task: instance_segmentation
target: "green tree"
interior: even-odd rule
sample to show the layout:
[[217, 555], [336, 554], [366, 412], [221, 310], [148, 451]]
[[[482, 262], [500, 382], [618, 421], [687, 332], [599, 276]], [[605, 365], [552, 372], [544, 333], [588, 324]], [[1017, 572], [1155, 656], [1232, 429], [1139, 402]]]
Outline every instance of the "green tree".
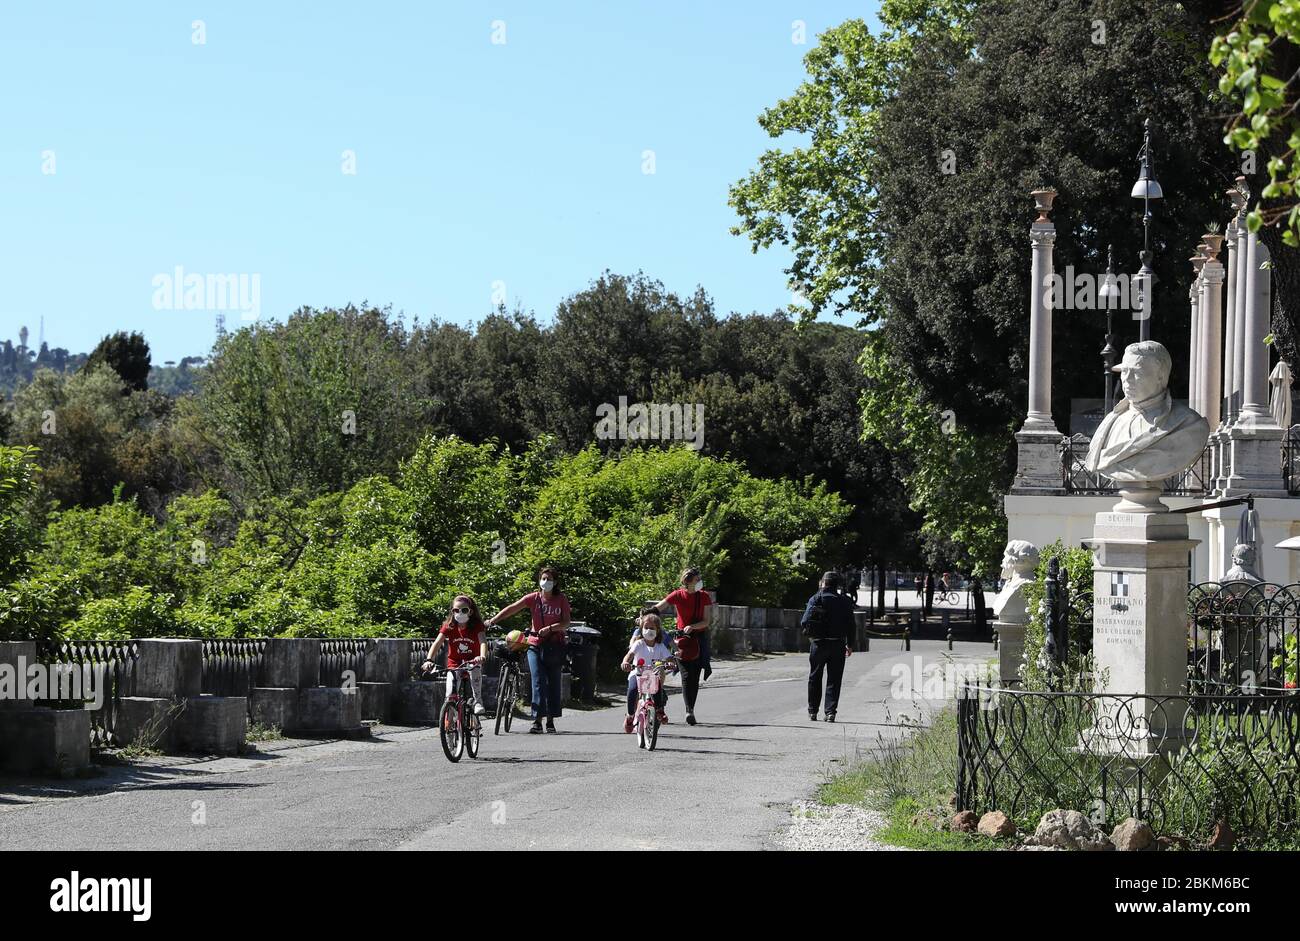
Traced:
[[103, 338], [91, 353], [86, 365], [88, 369], [103, 365], [109, 366], [122, 380], [129, 391], [143, 391], [147, 388], [151, 362], [151, 353], [143, 334], [136, 332], [128, 334], [122, 330]]

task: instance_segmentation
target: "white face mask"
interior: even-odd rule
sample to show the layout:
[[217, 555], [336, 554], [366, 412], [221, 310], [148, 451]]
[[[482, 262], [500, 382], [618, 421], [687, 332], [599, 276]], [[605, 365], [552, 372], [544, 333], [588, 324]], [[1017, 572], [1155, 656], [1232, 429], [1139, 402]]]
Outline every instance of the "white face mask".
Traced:
[[455, 613], [454, 618], [455, 622], [463, 625], [469, 621], [470, 617], [469, 613]]
[[694, 591], [698, 592], [703, 590], [704, 584], [702, 580], [698, 580], [694, 582], [692, 587]]
[[657, 637], [657, 631], [653, 628], [648, 627], [642, 629], [642, 636], [647, 644], [653, 644]]
[[554, 582], [549, 579], [543, 579], [539, 581], [539, 587], [544, 591], [548, 592], [554, 587]]

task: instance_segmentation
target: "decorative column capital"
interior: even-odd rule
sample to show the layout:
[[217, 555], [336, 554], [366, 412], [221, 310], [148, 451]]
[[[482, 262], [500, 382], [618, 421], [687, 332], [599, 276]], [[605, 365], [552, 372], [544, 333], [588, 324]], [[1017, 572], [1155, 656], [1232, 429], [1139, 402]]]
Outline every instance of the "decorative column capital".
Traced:
[[1035, 248], [1042, 246], [1051, 247], [1054, 243], [1056, 235], [1056, 231], [1054, 225], [1050, 222], [1045, 225], [1036, 222], [1031, 228], [1030, 233], [1031, 245]]

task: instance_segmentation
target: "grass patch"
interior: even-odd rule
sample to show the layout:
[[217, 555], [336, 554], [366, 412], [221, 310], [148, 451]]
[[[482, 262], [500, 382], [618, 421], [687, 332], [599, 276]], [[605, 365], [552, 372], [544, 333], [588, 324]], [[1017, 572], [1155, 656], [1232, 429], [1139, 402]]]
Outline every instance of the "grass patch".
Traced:
[[284, 737], [283, 732], [279, 727], [254, 723], [247, 728], [245, 742], [262, 742], [282, 740]]
[[955, 710], [948, 709], [935, 714], [927, 726], [920, 717], [897, 717], [903, 733], [895, 738], [878, 737], [878, 747], [865, 755], [859, 754], [844, 770], [828, 775], [816, 794], [821, 804], [862, 804], [885, 813], [888, 825], [874, 836], [886, 844], [921, 850], [946, 851], [991, 850], [1007, 845], [982, 836], [958, 833], [945, 828], [953, 812], [951, 801], [955, 792], [957, 759], [957, 723]]

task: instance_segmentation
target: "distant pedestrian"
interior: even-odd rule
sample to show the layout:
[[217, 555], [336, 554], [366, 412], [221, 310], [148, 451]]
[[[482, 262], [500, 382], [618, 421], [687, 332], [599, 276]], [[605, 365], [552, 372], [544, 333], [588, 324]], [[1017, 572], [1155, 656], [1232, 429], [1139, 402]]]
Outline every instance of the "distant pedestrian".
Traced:
[[824, 709], [827, 723], [835, 721], [846, 658], [851, 655], [855, 625], [853, 602], [839, 592], [840, 578], [838, 573], [826, 572], [821, 579], [819, 591], [810, 598], [801, 619], [801, 627], [810, 639], [810, 670], [808, 682], [808, 710], [810, 720], [816, 721], [822, 697], [823, 671], [826, 675]]
[[922, 574], [917, 574], [914, 580], [915, 590], [918, 601], [924, 598], [924, 580]]

